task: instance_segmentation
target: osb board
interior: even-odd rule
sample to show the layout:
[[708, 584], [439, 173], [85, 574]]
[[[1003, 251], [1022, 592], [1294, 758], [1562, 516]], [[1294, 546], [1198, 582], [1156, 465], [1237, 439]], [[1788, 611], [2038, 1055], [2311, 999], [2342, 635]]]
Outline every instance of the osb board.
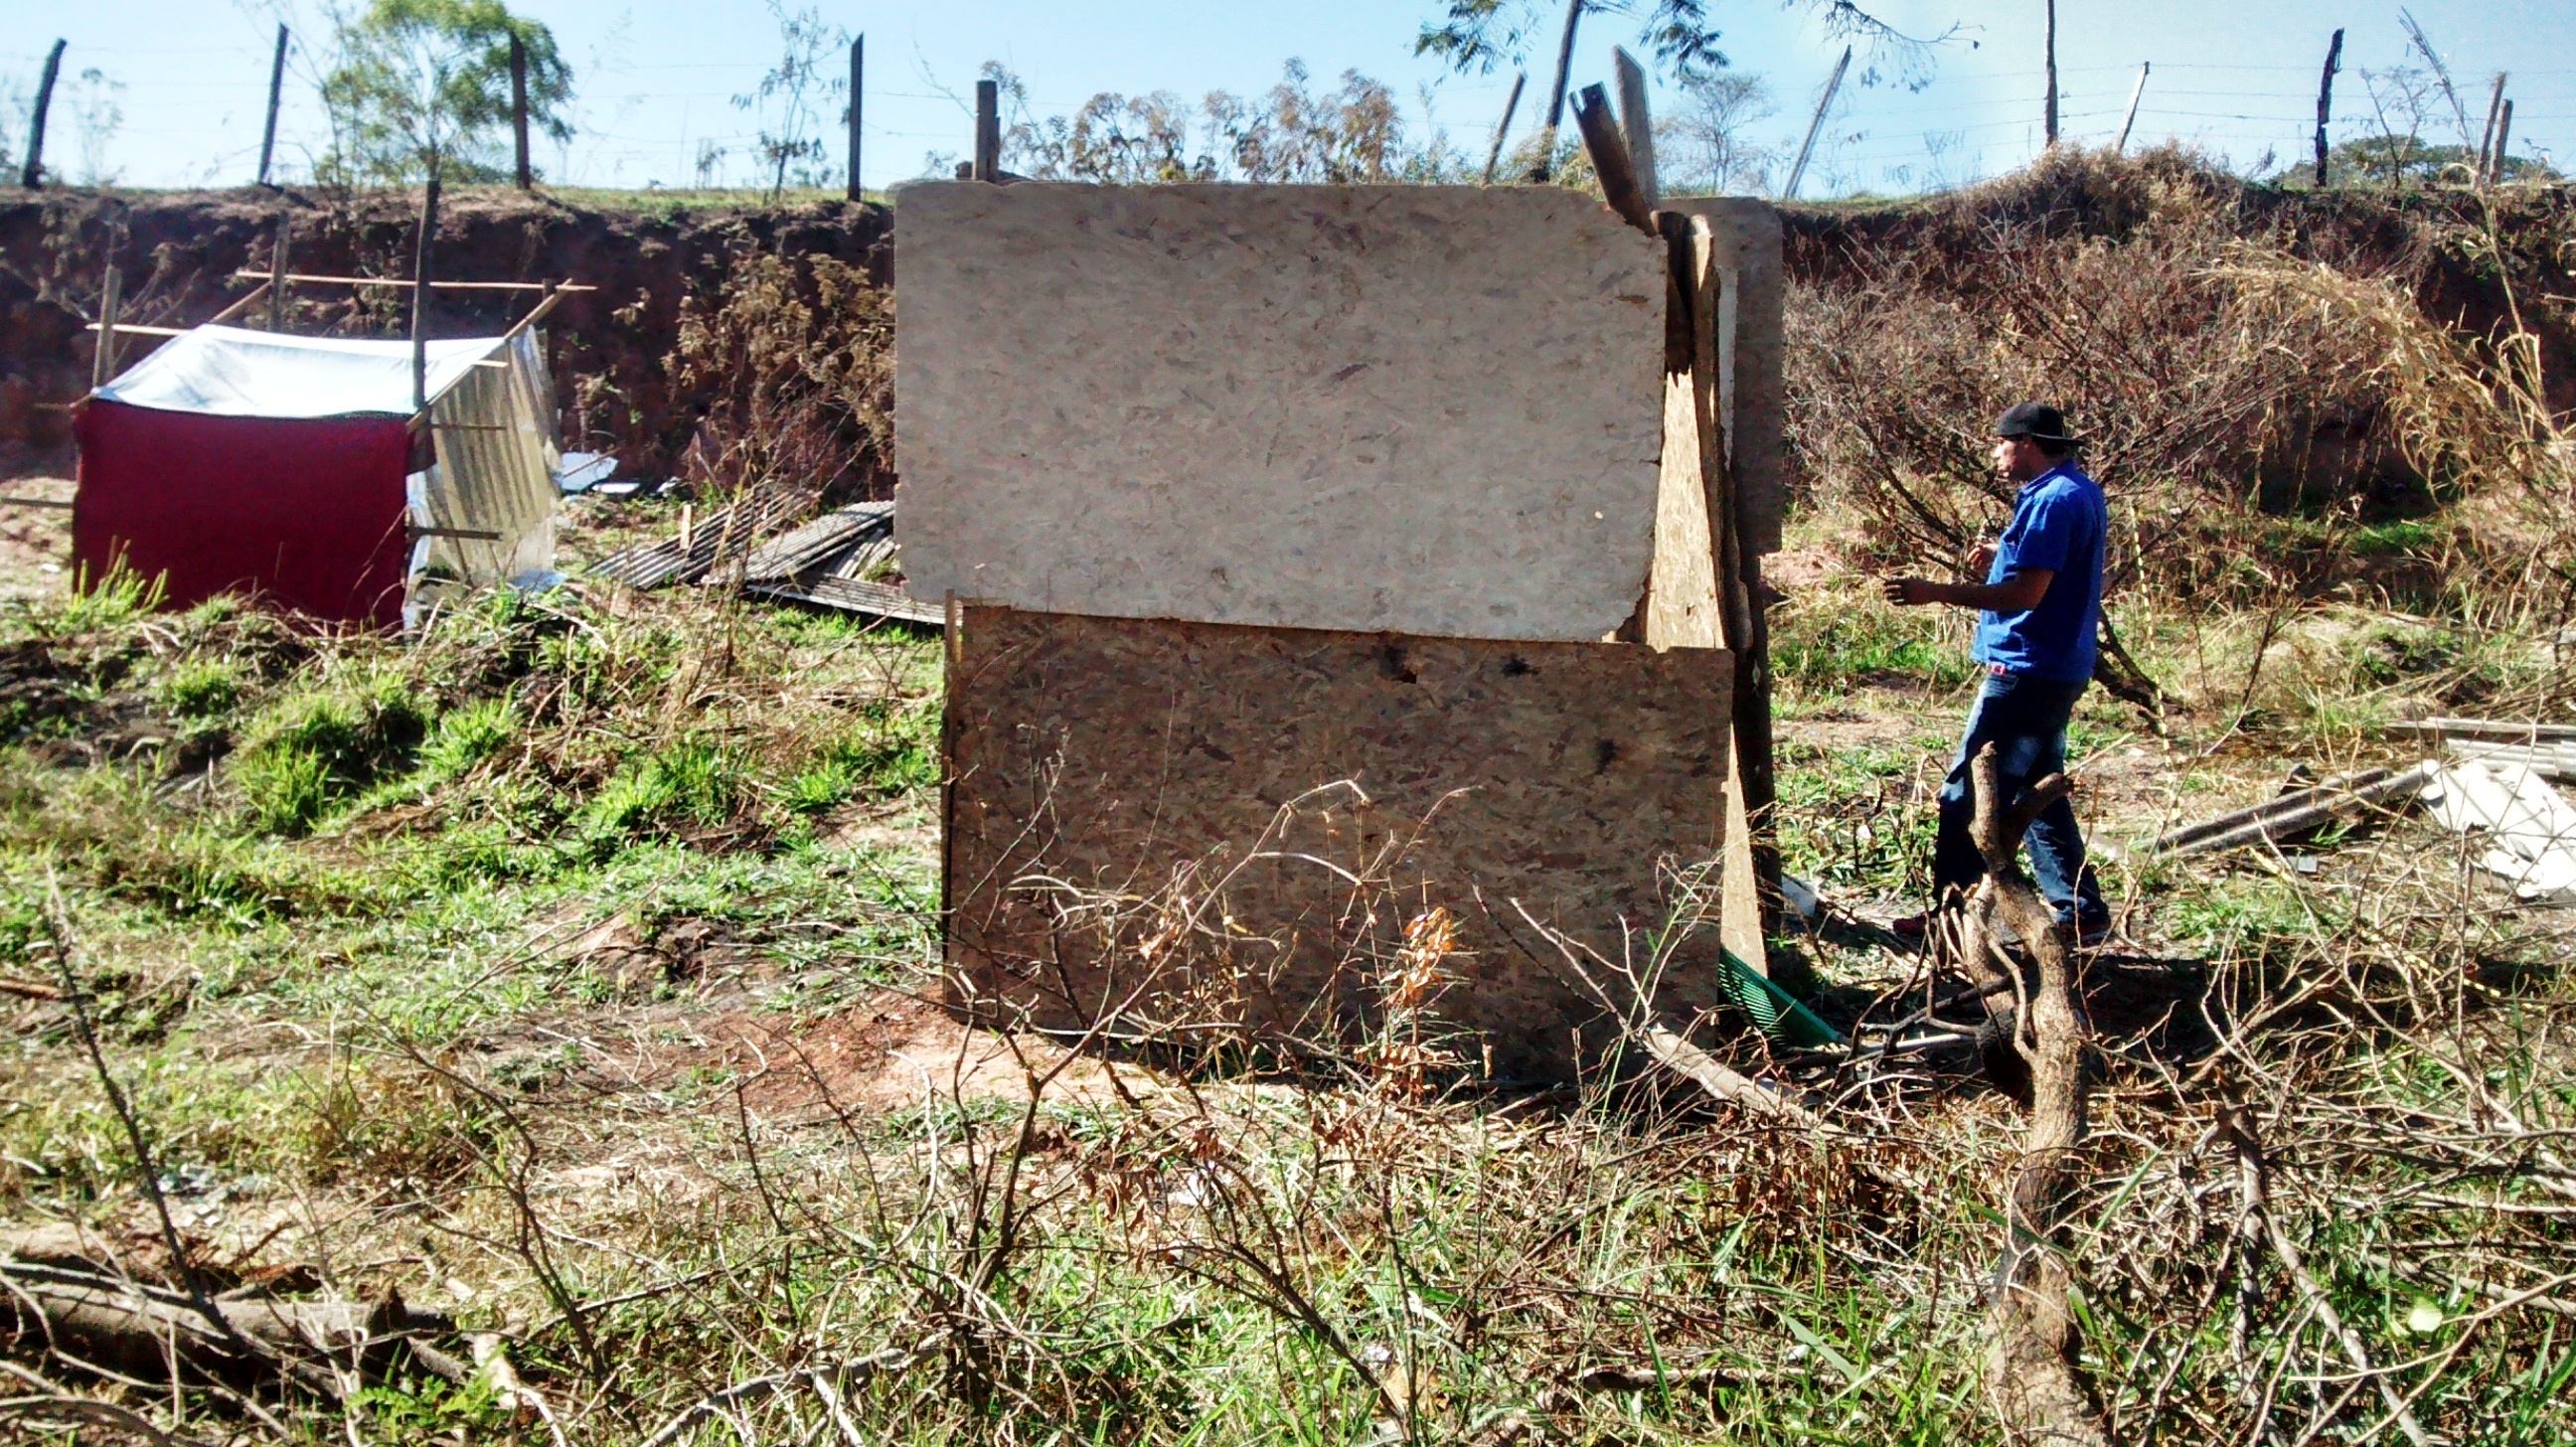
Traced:
[[931, 181], [900, 193], [896, 403], [899, 537], [908, 585], [920, 599], [956, 596], [1031, 610], [1463, 637], [1596, 640], [1632, 615], [1653, 549], [1666, 265], [1663, 248], [1584, 195], [1555, 188], [1011, 185]]
[[[1437, 639], [1084, 617], [965, 607], [952, 664], [947, 745], [951, 777], [944, 859], [950, 963], [971, 1007], [1055, 1029], [1085, 1029], [1115, 1015], [1121, 1036], [1181, 1028], [1214, 1045], [1236, 1037], [1347, 1050], [1375, 1038], [1404, 923], [1438, 907], [1459, 921], [1458, 950], [1423, 1033], [1468, 1032], [1448, 1045], [1470, 1066], [1517, 1078], [1563, 1079], [1581, 1039], [1604, 1048], [1614, 1028], [1534, 920], [1598, 953], [1583, 966], [1622, 1005], [1635, 999], [1615, 967], [1652, 968], [1649, 938], [1677, 907], [1670, 870], [1696, 865], [1713, 909], [1712, 861], [1722, 849], [1733, 658], [1723, 650]], [[1720, 1003], [1713, 933], [1704, 919], [1672, 948], [1654, 1003], [1682, 1015]]]
[[1756, 557], [1779, 551], [1788, 489], [1784, 415], [1783, 344], [1784, 275], [1782, 226], [1776, 207], [1757, 198], [1667, 198], [1664, 208], [1704, 218], [1710, 226], [1714, 262], [1723, 278], [1719, 334], [1718, 416], [1728, 443], [1734, 485], [1741, 498], [1744, 547]]

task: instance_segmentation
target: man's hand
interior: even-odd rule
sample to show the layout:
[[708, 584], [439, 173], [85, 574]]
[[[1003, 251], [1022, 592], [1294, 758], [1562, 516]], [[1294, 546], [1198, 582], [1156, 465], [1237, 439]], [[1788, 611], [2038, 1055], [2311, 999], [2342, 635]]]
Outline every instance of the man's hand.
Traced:
[[1982, 581], [1991, 568], [1996, 555], [1996, 547], [1990, 543], [1980, 543], [1969, 549], [1965, 556], [1965, 570], [1971, 577]]
[[1886, 602], [1898, 606], [1917, 606], [1936, 602], [1934, 591], [1938, 585], [1920, 578], [1902, 577], [1882, 580], [1881, 589]]

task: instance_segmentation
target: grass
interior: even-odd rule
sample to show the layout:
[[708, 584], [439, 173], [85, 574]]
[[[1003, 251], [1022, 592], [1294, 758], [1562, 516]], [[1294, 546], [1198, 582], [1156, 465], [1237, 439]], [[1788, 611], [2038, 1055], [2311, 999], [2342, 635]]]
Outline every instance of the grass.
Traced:
[[[581, 1442], [634, 1442], [702, 1394], [762, 1373], [916, 1346], [923, 1359], [841, 1401], [869, 1441], [1171, 1443], [1429, 1441], [1927, 1443], [1991, 1440], [1978, 1314], [2018, 1112], [1967, 1077], [1795, 1056], [1739, 1064], [1834, 1094], [1853, 1139], [1783, 1137], [1615, 1073], [1536, 1101], [1355, 1067], [1290, 1076], [1135, 1074], [1131, 1100], [1073, 1082], [966, 1089], [899, 1024], [936, 963], [938, 645], [706, 597], [491, 598], [412, 642], [313, 633], [227, 606], [161, 616], [112, 589], [0, 613], [0, 657], [29, 661], [84, 710], [0, 745], [0, 981], [48, 978], [58, 946], [45, 902], [58, 887], [112, 1069], [133, 1097], [177, 1206], [212, 1258], [310, 1262], [359, 1295], [390, 1289], [490, 1333]], [[2569, 1247], [2532, 1160], [2470, 1106], [2472, 1084], [2536, 1124], [2572, 1113], [2563, 929], [2496, 906], [2425, 825], [2402, 823], [2328, 852], [2315, 876], [2230, 860], [2108, 864], [2145, 947], [2135, 971], [2205, 979], [2237, 1052], [2161, 1057], [2114, 1012], [2078, 1240], [2086, 1356], [2123, 1440], [2191, 1441], [2252, 1431], [2234, 1305], [2289, 1436], [2337, 1395], [2310, 1364], [2330, 1345], [2275, 1262], [2239, 1281], [2228, 1241], [2237, 1169], [2207, 1127], [2212, 1101], [2246, 1101], [2274, 1158], [2269, 1194], [2343, 1318], [2452, 1441], [2563, 1441], [2576, 1348], [2554, 1316], [2494, 1300], [2564, 1269]], [[2285, 753], [2362, 734], [2364, 710], [2481, 667], [2505, 693], [2533, 687], [2532, 663], [2465, 617], [2419, 622], [2352, 611], [2309, 616], [2249, 693], [2236, 658], [2260, 619], [2124, 617], [2140, 655], [2176, 694], [2160, 739], [2125, 704], [2090, 698], [2074, 733], [2103, 780], [2084, 805], [2098, 837], [2177, 798], [2192, 812], [2267, 791]], [[1779, 611], [1783, 847], [1841, 903], [1918, 893], [1936, 782], [1970, 681], [1944, 623], [1833, 580]], [[86, 1221], [140, 1241], [130, 1153], [57, 1007], [26, 1001], [0, 1099], [0, 1215]], [[342, 1405], [279, 1402], [292, 1440], [548, 1442], [494, 1387], [399, 1373]], [[1844, 995], [1904, 987], [1910, 965], [1835, 934], [1803, 942]], [[829, 1413], [811, 1392], [744, 1408], [760, 1441], [809, 1437]], [[211, 1399], [129, 1399], [199, 1433], [254, 1429]], [[2374, 1414], [2351, 1402], [2322, 1414], [2347, 1436]]]

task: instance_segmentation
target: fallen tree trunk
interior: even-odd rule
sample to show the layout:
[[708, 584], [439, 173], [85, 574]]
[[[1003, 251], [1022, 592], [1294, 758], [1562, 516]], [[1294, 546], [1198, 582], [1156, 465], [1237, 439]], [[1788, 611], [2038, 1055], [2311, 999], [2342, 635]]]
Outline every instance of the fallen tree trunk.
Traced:
[[455, 1330], [445, 1317], [412, 1311], [392, 1292], [381, 1301], [245, 1299], [213, 1302], [230, 1335], [208, 1320], [186, 1295], [100, 1272], [16, 1260], [0, 1261], [0, 1322], [14, 1346], [34, 1346], [72, 1367], [147, 1381], [214, 1382], [245, 1392], [289, 1383], [336, 1400], [357, 1384], [381, 1379], [403, 1351], [430, 1373], [458, 1382], [470, 1379], [473, 1369], [426, 1340]]
[[1987, 870], [1971, 908], [1979, 918], [1998, 911], [2033, 955], [2039, 970], [2012, 1042], [2030, 1066], [2030, 1121], [2005, 1205], [2008, 1238], [1989, 1301], [1985, 1383], [2012, 1440], [2086, 1447], [2108, 1443], [2101, 1404], [2079, 1365], [2079, 1335], [2068, 1303], [2074, 1283], [2062, 1251], [2064, 1215], [2090, 1119], [2085, 1026], [2074, 988], [2069, 933], [2020, 869], [2017, 854], [2029, 822], [2072, 788], [2063, 774], [2040, 779], [2019, 801], [2001, 799], [1996, 761], [1990, 744], [1971, 762], [1975, 793], [1974, 836]]

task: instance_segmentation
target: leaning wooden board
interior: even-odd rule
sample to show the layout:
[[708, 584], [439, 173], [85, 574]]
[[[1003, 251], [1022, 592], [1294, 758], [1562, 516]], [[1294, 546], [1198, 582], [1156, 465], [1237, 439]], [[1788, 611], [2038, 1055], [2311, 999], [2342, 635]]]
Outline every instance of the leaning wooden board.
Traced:
[[[1725, 650], [1429, 638], [1046, 614], [965, 605], [951, 650], [945, 867], [949, 966], [962, 1006], [1076, 1030], [1116, 1013], [1118, 1033], [1229, 1032], [1289, 1049], [1353, 1047], [1369, 1038], [1405, 922], [1438, 907], [1461, 922], [1456, 981], [1432, 1011], [1464, 1060], [1516, 1079], [1560, 1079], [1615, 1036], [1602, 1007], [1521, 911], [1617, 964], [1647, 970], [1672, 906], [1671, 871], [1716, 860], [1724, 845], [1733, 659]], [[1721, 1002], [1713, 920], [1678, 936], [1654, 999], [1669, 1020]], [[1629, 993], [1612, 968], [1585, 961], [1625, 1010]]]

